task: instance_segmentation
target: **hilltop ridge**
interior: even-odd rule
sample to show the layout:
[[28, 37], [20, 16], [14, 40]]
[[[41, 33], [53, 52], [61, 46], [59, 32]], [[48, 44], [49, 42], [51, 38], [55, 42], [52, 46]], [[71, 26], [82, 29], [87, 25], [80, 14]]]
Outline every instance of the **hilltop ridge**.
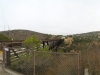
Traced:
[[24, 40], [29, 37], [33, 35], [34, 34], [40, 39], [45, 39], [45, 37], [43, 33], [35, 32], [36, 31], [24, 30], [10, 30], [8, 31], [1, 31], [0, 33], [14, 40]]
[[[12, 30], [4, 31], [0, 31], [0, 33], [6, 36], [11, 39], [16, 40], [24, 40], [29, 37], [33, 35], [34, 34], [40, 39], [42, 40], [47, 39], [54, 39], [55, 38], [56, 39], [64, 35], [58, 35], [46, 34], [38, 32], [27, 30], [18, 29], [16, 30]], [[85, 38], [83, 39], [87, 38], [86, 39], [88, 38], [94, 40], [100, 40], [100, 31], [96, 31], [94, 32], [90, 32], [86, 33], [76, 34], [64, 36], [64, 37], [68, 37], [79, 38]]]

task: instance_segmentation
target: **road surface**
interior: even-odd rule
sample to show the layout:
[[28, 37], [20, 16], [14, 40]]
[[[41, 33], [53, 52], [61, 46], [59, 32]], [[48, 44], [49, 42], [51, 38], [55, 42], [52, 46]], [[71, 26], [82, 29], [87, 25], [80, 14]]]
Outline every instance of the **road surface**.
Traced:
[[11, 74], [6, 71], [5, 70], [3, 65], [1, 61], [0, 62], [0, 75], [13, 75]]
[[15, 71], [5, 67], [3, 63], [2, 64], [3, 58], [3, 54], [1, 50], [0, 52], [0, 75], [24, 75], [22, 74], [21, 74]]

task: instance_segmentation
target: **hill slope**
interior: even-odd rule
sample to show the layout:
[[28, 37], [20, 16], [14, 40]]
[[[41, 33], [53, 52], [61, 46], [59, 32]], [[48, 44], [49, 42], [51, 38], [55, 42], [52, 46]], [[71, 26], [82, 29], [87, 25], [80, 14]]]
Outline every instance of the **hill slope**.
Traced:
[[45, 39], [45, 38], [44, 34], [32, 31], [26, 30], [12, 30], [8, 31], [1, 31], [0, 33], [14, 40], [24, 40], [29, 37], [33, 35], [34, 34], [40, 39]]
[[[100, 44], [100, 31], [95, 31], [97, 32], [91, 32], [79, 34], [70, 35], [66, 36], [64, 43], [62, 45], [64, 49], [63, 49], [66, 53], [67, 51], [70, 52], [71, 50], [78, 51], [76, 50], [81, 50], [84, 49], [82, 50], [86, 49], [86, 44], [88, 49], [90, 44], [93, 45], [91, 44], [98, 45], [99, 42]], [[89, 45], [88, 46], [88, 44], [89, 44]]]
[[[45, 40], [43, 39], [48, 39], [53, 38], [51, 37], [56, 38], [60, 36], [56, 36], [54, 37], [52, 36], [54, 35], [45, 34], [33, 31], [27, 30], [11, 30], [9, 31], [1, 31], [0, 33], [14, 40], [24, 40], [29, 37], [33, 35], [34, 34], [40, 39]], [[100, 31], [96, 31], [98, 32], [91, 32], [87, 33], [77, 34], [67, 36], [65, 37], [70, 37], [70, 36], [74, 38], [77, 38], [88, 39], [100, 41]]]
[[72, 35], [73, 37], [78, 38], [85, 38], [83, 39], [87, 38], [86, 39], [88, 38], [92, 40], [100, 40], [100, 31], [94, 31], [96, 32], [91, 32], [79, 34]]
[[0, 34], [0, 41], [10, 41], [12, 39], [9, 39], [9, 38], [2, 34]]

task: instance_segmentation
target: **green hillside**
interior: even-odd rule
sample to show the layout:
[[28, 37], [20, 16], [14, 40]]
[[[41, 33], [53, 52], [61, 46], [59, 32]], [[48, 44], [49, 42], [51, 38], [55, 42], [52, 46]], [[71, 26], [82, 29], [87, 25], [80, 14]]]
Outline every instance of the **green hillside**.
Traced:
[[38, 32], [27, 30], [22, 30], [18, 29], [20, 30], [15, 30], [5, 31], [1, 31], [0, 33], [14, 40], [26, 40], [24, 39], [28, 38], [34, 34], [38, 37], [36, 38], [42, 39], [40, 40], [49, 39], [52, 35], [40, 33]]
[[0, 34], [0, 41], [10, 41], [12, 39], [10, 39], [6, 36], [2, 34]]
[[99, 40], [100, 38], [100, 31], [94, 31], [96, 32], [91, 32], [80, 34], [76, 34], [72, 36], [74, 37], [77, 38], [75, 37], [80, 38], [87, 38], [93, 40]]

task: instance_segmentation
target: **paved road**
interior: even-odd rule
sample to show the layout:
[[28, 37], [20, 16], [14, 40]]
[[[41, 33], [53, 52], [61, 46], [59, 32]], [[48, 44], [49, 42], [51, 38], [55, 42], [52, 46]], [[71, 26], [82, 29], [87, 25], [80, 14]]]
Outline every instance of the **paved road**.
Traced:
[[0, 75], [24, 75], [22, 74], [21, 74], [15, 71], [8, 68], [4, 67], [2, 63], [3, 59], [3, 56], [1, 52], [0, 53]]
[[2, 62], [0, 62], [0, 75], [13, 75], [11, 74], [6, 71], [5, 70], [2, 64]]
[[25, 75], [23, 74], [20, 73], [10, 69], [3, 66], [1, 62], [0, 63], [0, 75]]
[[1, 50], [0, 51], [0, 75], [13, 75], [9, 73], [7, 71], [6, 72], [2, 63], [3, 59], [3, 55], [1, 54], [3, 54]]

